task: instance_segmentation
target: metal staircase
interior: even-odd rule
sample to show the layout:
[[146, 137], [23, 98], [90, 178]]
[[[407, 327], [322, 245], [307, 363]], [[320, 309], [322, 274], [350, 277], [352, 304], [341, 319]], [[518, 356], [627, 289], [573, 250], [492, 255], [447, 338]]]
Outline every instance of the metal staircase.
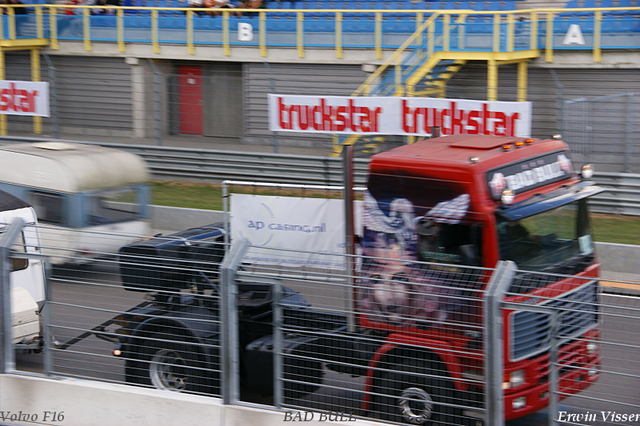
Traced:
[[[438, 97], [442, 98], [446, 96], [446, 83], [466, 64], [467, 60], [458, 60], [444, 59], [439, 51], [429, 55], [425, 47], [418, 47], [409, 53], [401, 64], [388, 68], [387, 72], [381, 77], [379, 83], [360, 96], [405, 96]], [[387, 149], [399, 144], [404, 144], [400, 137], [391, 137], [379, 135], [338, 135], [334, 145], [334, 155], [339, 153], [344, 145], [354, 145], [355, 154], [369, 155], [380, 151], [383, 147]]]

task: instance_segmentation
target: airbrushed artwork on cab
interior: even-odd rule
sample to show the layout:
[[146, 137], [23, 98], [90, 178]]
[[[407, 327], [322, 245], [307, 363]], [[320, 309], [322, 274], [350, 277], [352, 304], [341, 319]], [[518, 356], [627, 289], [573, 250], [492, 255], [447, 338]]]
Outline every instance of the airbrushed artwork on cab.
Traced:
[[431, 208], [424, 212], [417, 213], [413, 203], [408, 198], [394, 198], [376, 199], [367, 191], [364, 198], [363, 219], [364, 231], [361, 243], [364, 257], [360, 267], [359, 276], [358, 309], [361, 313], [366, 314], [369, 321], [385, 323], [394, 326], [402, 326], [415, 325], [418, 320], [431, 320], [440, 321], [446, 319], [447, 311], [454, 308], [459, 290], [448, 285], [439, 272], [426, 267], [416, 266], [415, 262], [418, 258], [418, 233], [420, 227], [421, 239], [430, 238], [425, 233], [437, 233], [439, 228], [445, 224], [458, 224], [466, 214], [469, 207], [470, 198], [469, 194], [461, 194], [451, 199], [438, 202]]

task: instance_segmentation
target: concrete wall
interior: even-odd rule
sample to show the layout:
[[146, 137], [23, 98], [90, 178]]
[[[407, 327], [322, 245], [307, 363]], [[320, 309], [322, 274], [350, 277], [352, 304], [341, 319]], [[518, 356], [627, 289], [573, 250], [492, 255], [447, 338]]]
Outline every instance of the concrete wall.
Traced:
[[[107, 425], [130, 426], [220, 426], [282, 426], [286, 413], [263, 408], [223, 405], [218, 398], [191, 395], [106, 383], [74, 379], [54, 379], [6, 374], [0, 376], [0, 424], [31, 425], [35, 424], [69, 426], [103, 426]], [[309, 426], [354, 424], [354, 421], [319, 421], [321, 413], [315, 413], [314, 420], [303, 423]], [[357, 426], [374, 426], [379, 423], [358, 419]]]

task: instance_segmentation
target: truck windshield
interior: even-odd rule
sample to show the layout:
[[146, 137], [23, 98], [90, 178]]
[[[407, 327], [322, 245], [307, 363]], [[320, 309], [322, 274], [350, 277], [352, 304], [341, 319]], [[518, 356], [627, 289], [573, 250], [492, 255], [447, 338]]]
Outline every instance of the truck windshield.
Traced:
[[515, 221], [509, 221], [503, 218], [498, 217], [498, 231], [501, 259], [514, 261], [520, 270], [574, 273], [586, 267], [585, 261], [590, 264], [593, 258], [593, 246], [588, 218], [586, 200], [579, 200], [547, 211]]

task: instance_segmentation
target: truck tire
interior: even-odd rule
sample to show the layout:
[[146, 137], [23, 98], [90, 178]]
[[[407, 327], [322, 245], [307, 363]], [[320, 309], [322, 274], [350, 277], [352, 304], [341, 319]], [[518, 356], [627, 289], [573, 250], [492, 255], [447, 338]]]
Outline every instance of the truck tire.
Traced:
[[197, 346], [185, 342], [168, 340], [167, 336], [157, 335], [152, 335], [149, 339], [139, 340], [140, 344], [135, 345], [139, 348], [133, 359], [128, 359], [125, 364], [125, 374], [127, 383], [153, 387], [157, 389], [179, 392], [215, 394], [219, 393], [219, 382], [213, 375], [219, 374], [208, 370], [204, 358], [198, 350]]
[[383, 420], [416, 425], [458, 425], [465, 424], [460, 410], [447, 404], [462, 404], [456, 402], [454, 385], [441, 363], [427, 360], [401, 359], [395, 357], [383, 365], [374, 375], [371, 400], [371, 411], [374, 416]]

